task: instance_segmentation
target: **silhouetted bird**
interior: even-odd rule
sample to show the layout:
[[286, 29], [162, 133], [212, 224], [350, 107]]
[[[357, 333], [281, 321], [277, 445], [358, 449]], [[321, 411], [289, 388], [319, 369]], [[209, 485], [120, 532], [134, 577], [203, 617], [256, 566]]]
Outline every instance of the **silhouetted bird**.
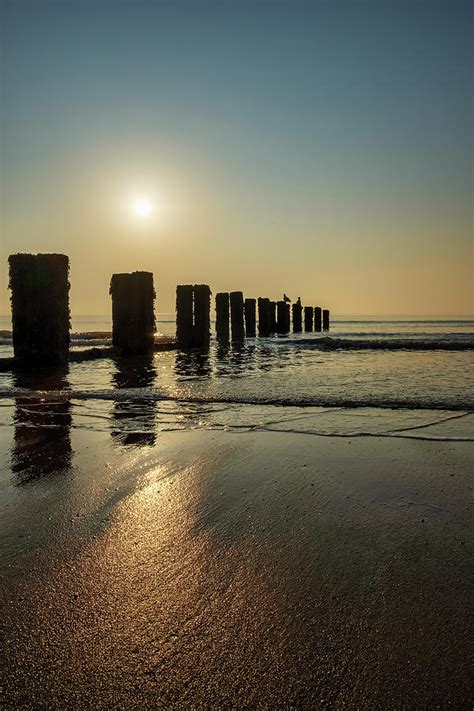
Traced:
[[286, 302], [291, 303], [291, 299], [285, 294], [283, 296], [283, 301]]

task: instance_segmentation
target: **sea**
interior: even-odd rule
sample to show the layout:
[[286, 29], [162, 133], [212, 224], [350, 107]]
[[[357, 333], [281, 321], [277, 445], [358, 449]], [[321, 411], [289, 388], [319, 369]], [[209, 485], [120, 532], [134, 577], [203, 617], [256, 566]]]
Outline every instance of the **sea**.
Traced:
[[[474, 318], [397, 317], [340, 315], [332, 318], [330, 332], [293, 334], [283, 337], [249, 338], [242, 344], [219, 345], [212, 336], [209, 352], [158, 352], [151, 358], [107, 358], [70, 364], [66, 369], [42, 369], [31, 372], [0, 372], [0, 425], [37, 429], [83, 429], [109, 432], [119, 446], [144, 446], [154, 444], [160, 431], [199, 429], [234, 431], [280, 431], [298, 434], [340, 437], [376, 436], [442, 440], [474, 440]], [[110, 345], [110, 316], [77, 316], [72, 319], [72, 350]], [[0, 319], [0, 358], [13, 355], [10, 318]], [[172, 337], [175, 332], [174, 314], [157, 314], [157, 334]]]

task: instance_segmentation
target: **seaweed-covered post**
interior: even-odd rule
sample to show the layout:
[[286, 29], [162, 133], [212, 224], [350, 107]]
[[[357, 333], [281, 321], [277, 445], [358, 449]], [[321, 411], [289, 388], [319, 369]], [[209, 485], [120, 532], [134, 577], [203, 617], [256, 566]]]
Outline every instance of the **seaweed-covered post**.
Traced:
[[232, 337], [233, 341], [243, 341], [245, 336], [244, 329], [244, 304], [243, 293], [239, 291], [230, 292], [231, 325]]
[[70, 342], [69, 283], [69, 258], [61, 254], [15, 254], [9, 256], [9, 285], [11, 292], [14, 355], [26, 363], [51, 365], [67, 363]]
[[277, 302], [273, 301], [269, 301], [269, 315], [270, 333], [274, 333], [277, 332]]
[[300, 298], [299, 296], [297, 302], [293, 303], [292, 308], [293, 332], [297, 333], [302, 331], [302, 313], [303, 309]]
[[313, 307], [309, 306], [305, 306], [304, 309], [304, 330], [307, 332], [313, 331]]
[[267, 298], [258, 297], [258, 328], [259, 336], [264, 337], [270, 335], [270, 300]]
[[137, 271], [132, 273], [122, 273], [112, 275], [110, 286], [110, 293], [112, 297], [112, 342], [114, 346], [120, 349], [124, 355], [146, 354], [153, 351], [154, 347], [155, 322], [154, 309], [155, 292], [153, 282], [153, 276], [152, 272]]
[[176, 291], [176, 337], [179, 348], [187, 348], [191, 347], [193, 339], [193, 285], [178, 285]]
[[323, 319], [323, 330], [329, 330], [330, 320], [330, 313], [328, 309], [324, 309], [322, 313]]
[[247, 337], [256, 337], [256, 299], [250, 298], [246, 298], [244, 303], [245, 325], [245, 331]]
[[320, 332], [322, 327], [322, 311], [321, 307], [315, 307], [314, 310], [314, 321], [315, 331], [316, 331]]
[[217, 293], [215, 301], [216, 307], [216, 330], [217, 338], [221, 341], [229, 341], [229, 293]]
[[194, 285], [193, 291], [194, 295], [194, 321], [192, 345], [198, 348], [208, 348], [210, 339], [210, 303], [211, 291], [208, 285], [203, 284], [199, 285]]

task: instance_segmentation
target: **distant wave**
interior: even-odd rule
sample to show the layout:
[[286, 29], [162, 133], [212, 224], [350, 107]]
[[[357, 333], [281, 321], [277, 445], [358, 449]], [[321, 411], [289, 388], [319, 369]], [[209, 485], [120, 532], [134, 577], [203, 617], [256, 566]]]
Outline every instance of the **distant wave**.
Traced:
[[[71, 344], [73, 347], [84, 346], [90, 347], [95, 346], [110, 346], [112, 335], [110, 331], [93, 331], [91, 332], [77, 332], [71, 333]], [[0, 345], [12, 345], [12, 332], [7, 330], [0, 330]]]
[[474, 340], [474, 332], [470, 331], [462, 332], [457, 330], [455, 333], [449, 332], [418, 331], [408, 333], [405, 331], [383, 331], [338, 331], [336, 337], [339, 338], [369, 338], [388, 339], [388, 338], [412, 340], [423, 339], [436, 339], [438, 340], [451, 339], [462, 340], [460, 339]]
[[297, 340], [289, 338], [281, 338], [274, 341], [277, 345], [291, 346], [321, 350], [384, 350], [388, 351], [395, 350], [425, 351], [430, 350], [465, 351], [474, 350], [474, 340], [464, 340], [456, 337], [434, 338], [422, 340], [411, 338], [382, 338], [374, 339], [362, 338], [360, 339], [331, 337], [301, 338]]

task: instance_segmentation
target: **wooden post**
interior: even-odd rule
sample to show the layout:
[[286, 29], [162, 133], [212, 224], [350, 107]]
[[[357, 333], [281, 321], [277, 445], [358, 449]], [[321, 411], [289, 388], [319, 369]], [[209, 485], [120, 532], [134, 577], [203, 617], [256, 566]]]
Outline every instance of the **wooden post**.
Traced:
[[215, 301], [216, 305], [216, 333], [219, 340], [225, 342], [229, 340], [229, 317], [230, 313], [229, 304], [229, 293], [217, 293]]
[[245, 323], [245, 331], [247, 337], [256, 337], [256, 299], [250, 298], [246, 298], [244, 303]]
[[274, 333], [277, 332], [277, 302], [271, 301], [270, 300], [269, 305], [270, 333]]
[[69, 258], [61, 254], [15, 254], [9, 256], [9, 285], [11, 292], [14, 355], [25, 362], [38, 365], [59, 364], [67, 362], [70, 342], [69, 283], [68, 277], [69, 269]]
[[329, 330], [330, 324], [330, 314], [329, 310], [325, 309], [324, 309], [322, 313], [323, 321], [323, 330]]
[[193, 285], [178, 285], [176, 291], [176, 337], [179, 348], [191, 348], [193, 340]]
[[155, 320], [154, 313], [154, 305], [155, 293], [153, 283], [153, 274], [149, 272], [138, 271], [129, 274], [125, 273], [112, 275], [110, 286], [110, 293], [112, 297], [112, 342], [115, 347], [120, 348], [124, 355], [144, 354], [152, 352], [154, 348]]
[[308, 332], [313, 331], [313, 307], [309, 306], [305, 306], [307, 307], [304, 307], [304, 328], [305, 332]]
[[297, 333], [302, 331], [302, 313], [303, 309], [300, 297], [292, 306], [293, 331], [293, 332]]
[[277, 333], [282, 334], [288, 333], [289, 327], [288, 320], [289, 322], [289, 305], [284, 301], [277, 301]]
[[270, 322], [270, 301], [268, 298], [264, 298], [260, 297], [258, 300], [258, 328], [259, 336], [264, 337], [269, 336], [271, 331]]
[[291, 322], [290, 317], [290, 305], [289, 303], [285, 303], [285, 333], [289, 333], [290, 331], [290, 326]]
[[192, 345], [197, 348], [208, 348], [210, 339], [210, 305], [211, 291], [209, 285], [201, 284], [193, 286], [194, 302], [194, 321]]
[[230, 292], [231, 325], [232, 340], [237, 341], [243, 341], [245, 336], [244, 327], [244, 306], [243, 293], [239, 291]]
[[319, 332], [321, 331], [322, 325], [322, 311], [321, 307], [315, 307], [314, 310], [314, 316], [315, 330]]

